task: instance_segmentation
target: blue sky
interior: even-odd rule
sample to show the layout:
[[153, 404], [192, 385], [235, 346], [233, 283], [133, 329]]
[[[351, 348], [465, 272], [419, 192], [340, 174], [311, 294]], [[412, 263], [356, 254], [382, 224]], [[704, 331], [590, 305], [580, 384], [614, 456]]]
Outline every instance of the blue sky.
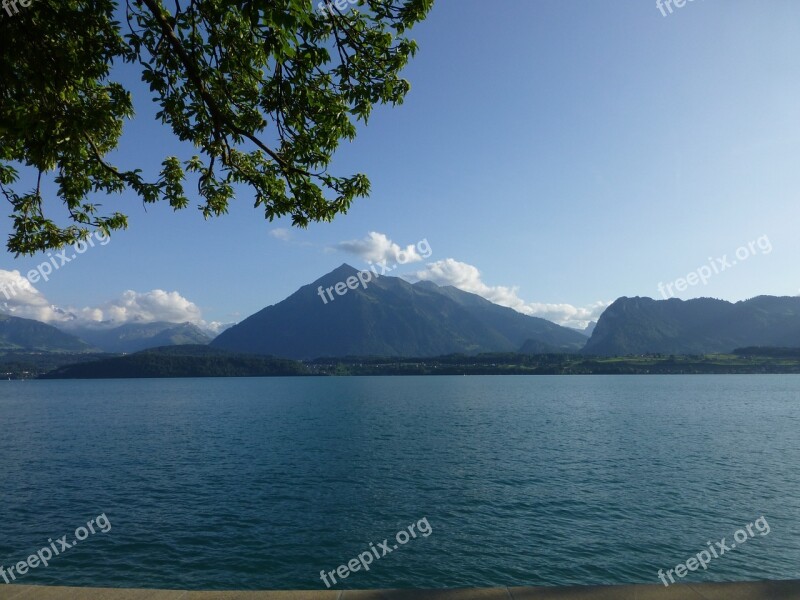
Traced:
[[[389, 240], [403, 247], [427, 239], [432, 255], [396, 272], [459, 286], [523, 311], [575, 326], [597, 316], [605, 304], [622, 295], [660, 297], [658, 284], [673, 283], [724, 257], [737, 263], [673, 294], [682, 298], [709, 296], [738, 301], [760, 294], [795, 295], [800, 291], [798, 216], [800, 137], [800, 3], [792, 1], [695, 0], [663, 17], [654, 1], [438, 0], [428, 20], [413, 30], [421, 50], [404, 73], [413, 86], [403, 107], [378, 109], [367, 127], [336, 155], [335, 173], [367, 172], [374, 192], [332, 223], [291, 231], [289, 221], [266, 222], [245, 189], [225, 217], [205, 222], [194, 208], [174, 214], [167, 206], [147, 207], [129, 196], [105, 202], [130, 215], [130, 229], [89, 250], [5, 306], [17, 315], [59, 320], [51, 304], [93, 318], [195, 320], [209, 323], [237, 321], [281, 299], [344, 262], [363, 268], [376, 252], [393, 253]], [[180, 148], [152, 117], [154, 109], [135, 72], [127, 69], [118, 75], [134, 92], [138, 117], [127, 125], [116, 163], [126, 167], [151, 166]], [[15, 258], [6, 252], [0, 270], [25, 273], [47, 257]], [[736, 250], [760, 239], [742, 260], [735, 260]], [[4, 219], [0, 231], [6, 237], [10, 221]]]

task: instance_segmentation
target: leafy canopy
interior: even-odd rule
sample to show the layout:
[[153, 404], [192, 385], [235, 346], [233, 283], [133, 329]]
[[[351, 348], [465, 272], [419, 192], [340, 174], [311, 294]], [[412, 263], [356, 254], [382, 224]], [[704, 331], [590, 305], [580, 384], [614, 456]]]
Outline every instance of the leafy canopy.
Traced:
[[[226, 213], [237, 184], [248, 185], [267, 220], [290, 214], [294, 225], [303, 227], [312, 221], [327, 221], [347, 210], [354, 198], [368, 195], [370, 185], [366, 175], [336, 176], [327, 170], [340, 141], [354, 139], [358, 120], [366, 122], [375, 104], [401, 104], [410, 85], [398, 75], [418, 47], [405, 33], [426, 16], [434, 0], [361, 0], [354, 6], [342, 0], [327, 1], [323, 11], [310, 0], [176, 0], [168, 7], [159, 0], [133, 0], [120, 7], [114, 0], [32, 0], [7, 0], [0, 12], [0, 190], [12, 207], [13, 229], [6, 247], [17, 255], [64, 247], [99, 231], [106, 233], [127, 227], [127, 217], [119, 212], [107, 213], [95, 199], [132, 190], [145, 203], [165, 201], [176, 210], [189, 206], [188, 179], [194, 185], [205, 218]], [[123, 62], [137, 64], [159, 108], [157, 116], [180, 140], [191, 144], [197, 154], [181, 161], [177, 156], [164, 157], [158, 177], [146, 178], [141, 169], [112, 165], [107, 155], [118, 147], [124, 123], [134, 115], [131, 93], [113, 78], [113, 65]], [[27, 169], [38, 181], [33, 190], [19, 190], [20, 171]], [[49, 177], [56, 198], [45, 198], [42, 190]]]

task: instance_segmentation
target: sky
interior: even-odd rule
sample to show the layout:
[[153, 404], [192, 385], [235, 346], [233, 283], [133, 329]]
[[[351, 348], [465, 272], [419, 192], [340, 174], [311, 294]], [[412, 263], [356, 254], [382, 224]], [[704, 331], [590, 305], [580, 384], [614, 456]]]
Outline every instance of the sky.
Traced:
[[[800, 292], [798, 214], [800, 139], [800, 4], [794, 0], [695, 0], [661, 11], [654, 0], [494, 0], [437, 0], [429, 18], [411, 32], [421, 49], [404, 72], [412, 87], [403, 106], [379, 108], [354, 141], [340, 147], [331, 171], [342, 174], [365, 172], [372, 182], [372, 197], [356, 200], [347, 215], [298, 231], [288, 219], [269, 222], [253, 206], [251, 192], [242, 188], [228, 215], [207, 221], [193, 207], [177, 213], [163, 205], [145, 207], [129, 194], [104, 203], [129, 215], [130, 228], [96, 244], [34, 284], [25, 275], [49, 257], [16, 258], [5, 251], [0, 262], [0, 286], [15, 280], [20, 291], [2, 307], [11, 314], [58, 323], [70, 315], [89, 321], [193, 321], [213, 331], [281, 300], [345, 262], [362, 269], [383, 258], [395, 265], [398, 250], [411, 250], [408, 261], [391, 274], [454, 285], [523, 312], [579, 328], [596, 319], [608, 304], [620, 296], [744, 299], [763, 294], [796, 295]], [[167, 154], [182, 151], [170, 132], [154, 120], [152, 103], [135, 70], [124, 68], [114, 73], [133, 93], [138, 116], [127, 125], [115, 163], [128, 168], [154, 166]], [[2, 219], [0, 235], [9, 235], [10, 219]]]

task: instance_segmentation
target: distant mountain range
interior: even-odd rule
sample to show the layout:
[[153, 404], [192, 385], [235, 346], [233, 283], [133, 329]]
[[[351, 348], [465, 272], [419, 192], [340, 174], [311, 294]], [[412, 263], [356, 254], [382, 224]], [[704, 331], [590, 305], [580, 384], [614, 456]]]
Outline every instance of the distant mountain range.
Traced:
[[571, 327], [569, 328], [582, 334], [587, 338], [591, 337], [592, 334], [597, 324], [597, 321], [592, 321], [584, 328], [577, 328]]
[[583, 352], [596, 355], [627, 355], [651, 353], [686, 354], [730, 353], [735, 349], [747, 346], [778, 347], [800, 347], [800, 297], [760, 296], [749, 300], [734, 303], [708, 298], [685, 300], [672, 299], [659, 301], [648, 298], [620, 298], [605, 310]]
[[[605, 310], [599, 320], [583, 330], [575, 330], [489, 302], [478, 295], [424, 281], [413, 284], [393, 276], [370, 277], [345, 264], [274, 305], [266, 307], [212, 339], [193, 323], [151, 323], [60, 325], [61, 329], [36, 321], [0, 314], [0, 353], [19, 370], [24, 370], [24, 353], [62, 353], [81, 355], [94, 352], [125, 354], [162, 346], [204, 346], [241, 355], [255, 355], [297, 360], [352, 357], [438, 357], [451, 354], [512, 353], [532, 355], [567, 353], [603, 356], [624, 356], [650, 354], [698, 355], [731, 353], [736, 349], [750, 347], [792, 349], [800, 347], [800, 297], [761, 296], [737, 303], [707, 298], [688, 300], [621, 297]], [[36, 359], [37, 364], [59, 363]]]
[[[349, 356], [437, 356], [451, 353], [516, 352], [525, 344], [535, 344], [539, 351], [556, 352], [576, 352], [586, 344], [586, 336], [543, 319], [524, 315], [512, 309], [496, 305], [481, 297], [449, 286], [442, 287], [430, 282], [411, 284], [400, 278], [385, 276], [374, 278], [363, 285], [356, 281], [359, 271], [345, 263], [338, 268], [296, 292], [281, 302], [260, 311], [219, 335], [210, 343], [214, 347], [236, 352], [296, 359]], [[338, 285], [343, 294], [325, 292]]]
[[129, 353], [162, 346], [207, 344], [213, 339], [193, 324], [188, 322], [179, 324], [163, 322], [153, 323], [130, 323], [114, 327], [82, 326], [65, 329], [70, 333], [85, 341], [92, 346], [105, 352], [118, 353]]
[[91, 346], [73, 335], [61, 331], [54, 327], [35, 320], [15, 317], [0, 312], [0, 351], [13, 351], [68, 352], [76, 353], [92, 351]]
[[57, 327], [33, 320], [0, 313], [0, 352], [67, 352], [72, 353], [93, 352], [128, 353], [161, 346], [208, 344], [212, 338], [192, 323], [169, 323], [165, 322], [145, 323], [132, 323], [116, 326], [61, 325]]

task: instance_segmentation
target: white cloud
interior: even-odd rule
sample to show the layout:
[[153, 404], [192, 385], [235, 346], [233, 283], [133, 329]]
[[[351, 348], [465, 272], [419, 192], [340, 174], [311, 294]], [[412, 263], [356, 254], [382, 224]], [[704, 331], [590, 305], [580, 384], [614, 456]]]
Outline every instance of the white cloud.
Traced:
[[0, 307], [3, 311], [16, 316], [44, 321], [58, 320], [61, 314], [60, 310], [50, 304], [44, 296], [17, 270], [8, 271], [0, 269]]
[[0, 309], [13, 316], [32, 319], [69, 328], [82, 326], [113, 327], [129, 323], [144, 323], [159, 322], [180, 323], [189, 322], [215, 335], [231, 325], [219, 322], [207, 322], [202, 319], [202, 311], [198, 306], [175, 291], [171, 292], [157, 289], [146, 292], [126, 291], [118, 298], [94, 307], [58, 307], [52, 304], [24, 277], [17, 271], [0, 270]]
[[385, 261], [390, 266], [398, 264], [409, 264], [423, 261], [425, 257], [420, 255], [416, 246], [411, 244], [403, 248], [388, 238], [384, 233], [370, 232], [363, 240], [353, 240], [341, 242], [335, 246], [335, 249], [349, 253], [358, 257], [367, 262], [378, 263]]
[[584, 329], [593, 321], [597, 321], [605, 310], [612, 302], [610, 301], [598, 301], [589, 305], [582, 307], [577, 307], [566, 303], [560, 304], [554, 304], [530, 303], [526, 305], [530, 312], [526, 313], [552, 321], [564, 326], [580, 329]]
[[584, 328], [592, 321], [596, 321], [605, 309], [611, 302], [599, 301], [586, 307], [578, 307], [568, 304], [528, 303], [518, 296], [518, 287], [490, 286], [483, 282], [480, 272], [475, 266], [448, 258], [427, 265], [425, 269], [417, 272], [410, 276], [411, 279], [430, 281], [442, 286], [450, 285], [459, 289], [479, 295], [494, 303], [514, 309], [521, 313], [546, 319], [567, 327]]
[[130, 290], [125, 291], [120, 298], [113, 300], [95, 308], [85, 308], [80, 311], [91, 320], [98, 321], [112, 321], [118, 324], [133, 322], [144, 323], [162, 321], [177, 323], [186, 322], [201, 322], [201, 310], [193, 303], [176, 292], [170, 292], [157, 289], [147, 292], [141, 293]]
[[233, 322], [229, 323], [224, 323], [216, 321], [208, 322], [203, 321], [195, 324], [202, 329], [204, 329], [207, 333], [213, 337], [218, 335], [227, 329], [237, 324]]
[[273, 237], [279, 240], [284, 241], [288, 241], [291, 239], [292, 233], [290, 229], [286, 228], [276, 228], [269, 231], [268, 234]]
[[[80, 308], [55, 306], [23, 276], [17, 271], [0, 270], [0, 309], [14, 316], [34, 319], [67, 327], [80, 326], [111, 327], [133, 322], [144, 323], [161, 321], [175, 323], [191, 322], [214, 336], [232, 325], [231, 323], [209, 322], [202, 319], [202, 311], [198, 306], [175, 291], [153, 290], [147, 292], [125, 291], [120, 297], [97, 306]], [[500, 305], [506, 306], [528, 315], [540, 317], [568, 327], [584, 328], [592, 321], [596, 321], [610, 303], [599, 301], [581, 308], [570, 304], [527, 302], [518, 296], [518, 287], [490, 286], [483, 282], [480, 271], [474, 266], [448, 258], [427, 265], [424, 269], [408, 275], [406, 279], [431, 281], [440, 285], [449, 285], [481, 296]], [[371, 232], [366, 239], [341, 243], [338, 247], [371, 262], [397, 261], [398, 252], [406, 252], [407, 262], [417, 262], [423, 259], [412, 244], [404, 250], [383, 234]]]

